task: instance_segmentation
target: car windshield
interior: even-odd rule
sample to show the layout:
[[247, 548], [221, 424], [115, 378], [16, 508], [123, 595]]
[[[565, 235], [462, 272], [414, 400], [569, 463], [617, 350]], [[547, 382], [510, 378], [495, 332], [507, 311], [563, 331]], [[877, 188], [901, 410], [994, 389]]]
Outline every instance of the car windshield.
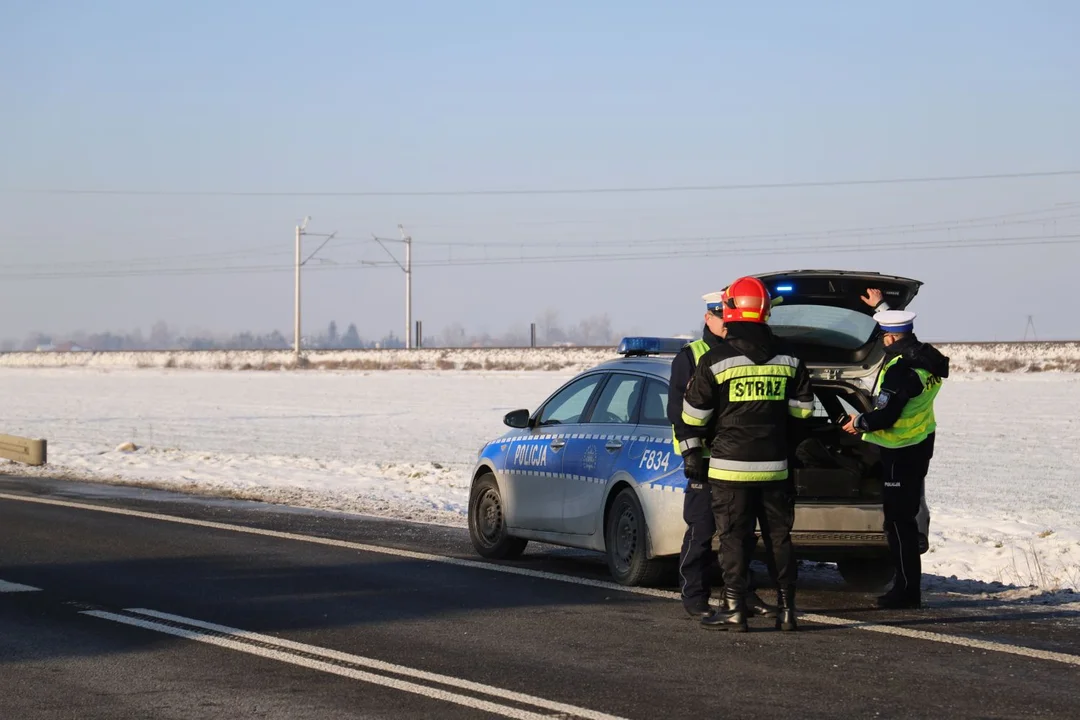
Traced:
[[864, 345], [870, 338], [876, 326], [872, 317], [862, 313], [838, 307], [815, 305], [779, 305], [772, 310], [769, 323], [776, 335], [794, 342], [812, 344], [854, 350]]

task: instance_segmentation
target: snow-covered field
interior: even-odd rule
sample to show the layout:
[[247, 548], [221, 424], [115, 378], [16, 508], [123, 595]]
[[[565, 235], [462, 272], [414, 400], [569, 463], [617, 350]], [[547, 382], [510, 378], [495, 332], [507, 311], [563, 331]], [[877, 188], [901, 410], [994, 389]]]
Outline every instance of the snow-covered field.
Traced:
[[[30, 469], [0, 461], [0, 472], [115, 481], [464, 526], [470, 468], [483, 441], [506, 430], [500, 421], [506, 410], [537, 405], [573, 371], [385, 371], [259, 372], [149, 369], [0, 369], [0, 395], [4, 400], [0, 432], [48, 439], [50, 468]], [[931, 551], [922, 558], [930, 587], [980, 589], [1004, 598], [1030, 594], [969, 581], [1031, 587], [1041, 591], [1080, 587], [1080, 396], [1080, 373], [971, 373], [955, 374], [939, 397], [939, 447], [928, 482], [928, 501], [932, 510]], [[129, 441], [140, 449], [127, 453], [116, 448]]]
[[[436, 348], [372, 350], [309, 351], [305, 353], [308, 368], [367, 370], [381, 369], [496, 370], [581, 370], [617, 356], [614, 348], [542, 347], [538, 348]], [[210, 370], [273, 370], [294, 366], [295, 360], [291, 351], [271, 350], [231, 351], [63, 352], [22, 352], [0, 353], [0, 368], [53, 368], [66, 367], [111, 369], [130, 368], [149, 369], [156, 368]], [[1062, 343], [947, 344], [938, 345], [951, 359], [954, 370], [1002, 372], [1027, 371], [1059, 371], [1080, 372], [1080, 342]]]

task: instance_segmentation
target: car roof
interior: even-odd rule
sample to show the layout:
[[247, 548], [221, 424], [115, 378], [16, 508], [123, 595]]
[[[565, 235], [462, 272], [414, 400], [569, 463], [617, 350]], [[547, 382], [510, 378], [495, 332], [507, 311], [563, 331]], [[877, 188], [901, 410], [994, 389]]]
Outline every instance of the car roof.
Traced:
[[591, 368], [587, 372], [621, 370], [632, 371], [652, 375], [666, 381], [670, 378], [670, 369], [674, 355], [665, 355], [663, 356], [633, 356], [619, 358], [604, 362]]

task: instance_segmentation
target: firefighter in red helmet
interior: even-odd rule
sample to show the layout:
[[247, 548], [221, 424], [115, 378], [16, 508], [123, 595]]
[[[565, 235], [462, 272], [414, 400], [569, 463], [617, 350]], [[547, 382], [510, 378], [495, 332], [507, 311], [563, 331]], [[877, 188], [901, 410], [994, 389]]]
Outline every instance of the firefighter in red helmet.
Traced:
[[[790, 535], [794, 519], [794, 487], [788, 471], [788, 423], [811, 416], [814, 402], [806, 366], [772, 332], [767, 323], [772, 303], [768, 290], [758, 278], [744, 276], [723, 291], [723, 342], [709, 350], [700, 360], [685, 393], [677, 440], [687, 449], [683, 454], [687, 475], [709, 478], [715, 519], [721, 542], [721, 561], [725, 588], [722, 609], [700, 620], [704, 628], [740, 631], [748, 630], [745, 597], [749, 580], [749, 565], [755, 542], [755, 523], [760, 522], [770, 572], [778, 588], [777, 628], [795, 631], [795, 584], [798, 572]], [[707, 444], [711, 453], [706, 463], [700, 445]]]

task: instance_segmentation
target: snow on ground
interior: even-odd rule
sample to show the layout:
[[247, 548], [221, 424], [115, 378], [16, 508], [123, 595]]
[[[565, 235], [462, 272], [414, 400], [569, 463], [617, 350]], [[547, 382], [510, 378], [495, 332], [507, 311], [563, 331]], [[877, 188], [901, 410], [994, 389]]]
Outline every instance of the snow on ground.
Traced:
[[[305, 353], [308, 368], [368, 370], [380, 369], [499, 370], [581, 370], [617, 356], [614, 348], [542, 347], [538, 348], [437, 348], [369, 350], [309, 351]], [[147, 369], [164, 368], [213, 370], [275, 370], [294, 365], [293, 352], [285, 350], [232, 350], [228, 351], [66, 352], [22, 352], [0, 353], [0, 368], [45, 368], [62, 367], [110, 369], [131, 368]], [[1080, 372], [1080, 343], [1031, 343], [957, 344], [938, 344], [950, 356], [954, 370], [1003, 372], [1026, 371], [1059, 371]]]
[[[0, 375], [4, 412], [0, 432], [48, 439], [50, 467], [37, 470], [0, 462], [0, 472], [104, 480], [462, 526], [465, 518], [470, 471], [483, 442], [505, 430], [500, 418], [512, 408], [534, 408], [573, 373], [569, 371], [242, 372], [185, 370], [2, 369]], [[1080, 588], [1080, 416], [1080, 375], [1064, 373], [960, 373], [951, 378], [938, 400], [940, 433], [927, 491], [932, 513], [930, 552], [922, 557], [930, 588], [979, 592], [1002, 599], [1032, 596], [1051, 589]], [[133, 453], [117, 450], [130, 441], [140, 448]]]
[[[617, 357], [616, 348], [479, 348], [351, 350], [324, 350], [304, 351], [307, 368], [335, 370], [419, 369], [438, 370], [580, 370]], [[16, 368], [77, 367], [110, 369], [129, 368], [168, 368], [206, 370], [276, 370], [295, 366], [295, 355], [289, 350], [223, 350], [215, 351], [21, 352], [0, 353], [0, 368]]]

